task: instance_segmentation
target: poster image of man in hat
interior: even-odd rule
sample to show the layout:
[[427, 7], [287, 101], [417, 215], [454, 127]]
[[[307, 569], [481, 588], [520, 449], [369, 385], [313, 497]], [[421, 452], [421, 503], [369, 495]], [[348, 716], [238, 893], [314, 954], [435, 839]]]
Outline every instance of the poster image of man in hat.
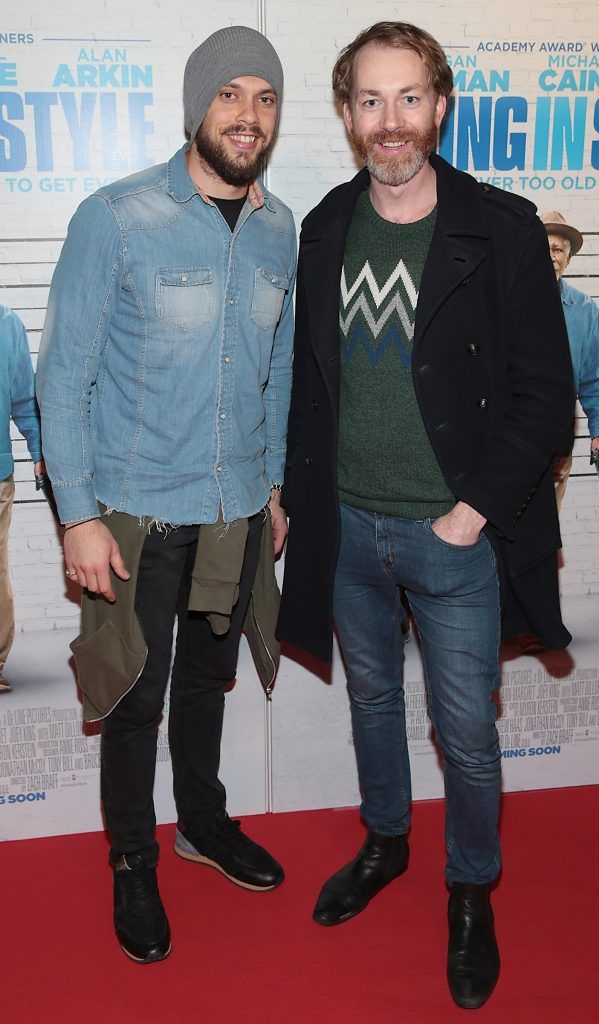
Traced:
[[[597, 465], [599, 458], [599, 308], [594, 300], [583, 292], [575, 288], [563, 277], [572, 259], [583, 247], [583, 236], [576, 228], [568, 224], [560, 212], [553, 210], [539, 215], [546, 228], [551, 257], [559, 287], [567, 329], [572, 361], [576, 393], [587, 419], [591, 442], [591, 461]], [[574, 441], [574, 425], [567, 432], [554, 462], [554, 478], [558, 508], [561, 508], [572, 465], [572, 453]]]

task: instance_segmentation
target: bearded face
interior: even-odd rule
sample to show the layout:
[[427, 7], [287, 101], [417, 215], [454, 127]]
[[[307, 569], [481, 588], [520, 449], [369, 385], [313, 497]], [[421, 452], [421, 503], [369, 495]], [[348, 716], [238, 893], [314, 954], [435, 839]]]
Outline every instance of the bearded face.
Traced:
[[423, 168], [436, 144], [438, 130], [445, 112], [446, 98], [437, 95], [431, 85], [429, 71], [419, 54], [410, 49], [390, 47], [371, 42], [358, 51], [354, 59], [351, 94], [343, 109], [345, 124], [358, 152], [364, 161], [373, 179], [386, 186], [401, 186], [415, 178]]
[[197, 154], [209, 177], [219, 179], [227, 185], [236, 188], [243, 188], [256, 178], [273, 142], [277, 119], [278, 100], [272, 86], [264, 79], [253, 76], [240, 76], [222, 86], [206, 113], [194, 139]]
[[[195, 137], [195, 142], [199, 156], [226, 184], [237, 187], [245, 186], [257, 177], [268, 153], [270, 145], [263, 131], [257, 123], [251, 125], [239, 124], [215, 128], [210, 125], [205, 117]], [[241, 146], [248, 147], [241, 150]]]
[[400, 129], [394, 131], [376, 130], [366, 135], [358, 135], [353, 129], [350, 133], [356, 149], [366, 165], [372, 177], [383, 184], [395, 186], [407, 183], [419, 172], [435, 147], [437, 136], [437, 127], [432, 119], [430, 124], [422, 128]]

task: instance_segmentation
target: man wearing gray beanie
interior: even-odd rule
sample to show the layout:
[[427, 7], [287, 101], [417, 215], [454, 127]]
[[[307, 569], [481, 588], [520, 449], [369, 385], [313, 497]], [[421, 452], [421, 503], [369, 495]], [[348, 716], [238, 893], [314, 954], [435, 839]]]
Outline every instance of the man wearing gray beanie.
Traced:
[[213, 867], [236, 885], [255, 891], [272, 890], [284, 880], [282, 866], [227, 816], [225, 789], [218, 777], [225, 689], [234, 682], [241, 631], [246, 630], [263, 687], [269, 696], [279, 659], [274, 630], [278, 606], [273, 560], [285, 543], [288, 522], [278, 502], [284, 466], [293, 338], [292, 301], [296, 264], [296, 241], [292, 214], [257, 178], [279, 125], [284, 72], [269, 40], [251, 28], [236, 26], [216, 31], [189, 56], [184, 77], [185, 126], [190, 140], [167, 162], [100, 189], [75, 212], [53, 279], [38, 366], [38, 387], [46, 461], [64, 528], [65, 574], [83, 587], [81, 633], [73, 644], [86, 721], [103, 720], [101, 772], [103, 809], [112, 844], [115, 930], [122, 949], [136, 963], [164, 959], [171, 951], [170, 928], [158, 890], [153, 788], [158, 732], [169, 671], [174, 620], [179, 617], [171, 682], [169, 736], [178, 820], [174, 850], [190, 862]]

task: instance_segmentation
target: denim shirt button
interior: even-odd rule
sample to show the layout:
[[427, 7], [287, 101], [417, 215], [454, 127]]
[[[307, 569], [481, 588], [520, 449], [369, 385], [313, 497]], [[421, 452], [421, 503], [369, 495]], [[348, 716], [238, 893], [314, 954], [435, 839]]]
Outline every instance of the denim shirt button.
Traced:
[[221, 413], [220, 415], [220, 419], [222, 420], [226, 420], [226, 415], [225, 413]]
[[224, 362], [228, 364], [232, 361], [231, 360], [229, 356], [225, 356], [224, 358]]
[[181, 281], [182, 283], [186, 283], [188, 280], [188, 276], [186, 275], [182, 275], [181, 277]]

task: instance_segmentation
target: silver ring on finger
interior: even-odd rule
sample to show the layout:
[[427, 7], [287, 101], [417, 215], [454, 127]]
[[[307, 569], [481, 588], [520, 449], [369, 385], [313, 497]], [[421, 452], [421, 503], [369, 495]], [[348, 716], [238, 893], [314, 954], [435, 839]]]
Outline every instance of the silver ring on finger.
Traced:
[[77, 571], [75, 570], [70, 571], [69, 569], [65, 570], [65, 575], [70, 578], [76, 578], [77, 576]]

